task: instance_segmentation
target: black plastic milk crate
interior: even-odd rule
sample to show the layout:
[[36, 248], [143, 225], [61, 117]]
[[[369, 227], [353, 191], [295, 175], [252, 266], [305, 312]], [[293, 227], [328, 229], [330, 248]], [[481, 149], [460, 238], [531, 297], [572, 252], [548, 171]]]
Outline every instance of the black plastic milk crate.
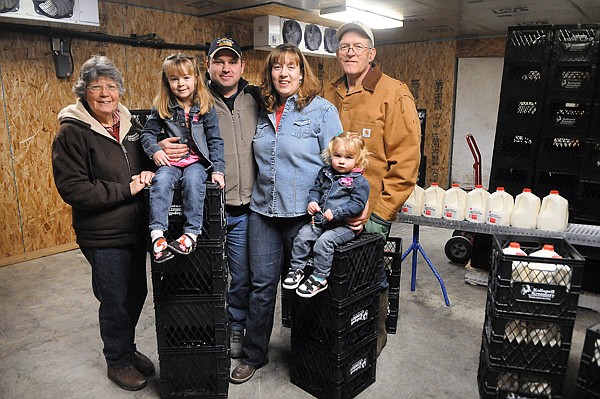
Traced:
[[147, 120], [151, 113], [151, 109], [142, 109], [140, 110], [130, 110], [131, 116], [142, 125], [142, 128], [144, 126]]
[[574, 245], [574, 246], [585, 259], [585, 264], [581, 290], [592, 293], [600, 293], [600, 252], [597, 247]]
[[580, 173], [584, 155], [583, 140], [579, 137], [555, 134], [553, 135], [545, 135], [539, 138], [538, 144], [539, 152], [537, 158], [537, 166], [541, 169], [567, 173], [571, 172], [576, 173]]
[[508, 27], [505, 55], [505, 63], [528, 63], [545, 64], [549, 59], [552, 40], [552, 26], [539, 26], [537, 27]]
[[[492, 271], [489, 288], [496, 312], [502, 316], [513, 317], [541, 316], [556, 319], [575, 320], [584, 267], [584, 258], [565, 239], [544, 237], [537, 237], [493, 235]], [[511, 241], [519, 242], [522, 248], [528, 255], [548, 244], [554, 245], [554, 250], [563, 258], [558, 259], [527, 256], [527, 257], [503, 254], [502, 249], [507, 247]], [[554, 271], [546, 271], [536, 267], [529, 268], [529, 262], [551, 266]]]
[[[582, 140], [582, 166], [580, 170], [581, 177], [585, 179], [588, 178], [600, 182], [600, 136], [598, 140]], [[600, 112], [600, 109], [597, 110]]]
[[377, 347], [377, 337], [375, 333], [342, 354], [335, 354], [330, 351], [324, 350], [308, 341], [297, 342], [292, 339], [292, 355], [290, 365], [290, 381], [297, 386], [319, 399], [351, 399], [375, 382], [376, 373]]
[[396, 334], [399, 306], [399, 299], [401, 275], [402, 247], [402, 239], [399, 237], [388, 237], [387, 241], [384, 246], [384, 264], [387, 280], [389, 285], [388, 292], [388, 306], [386, 324], [385, 324], [387, 333]]
[[588, 136], [592, 112], [592, 102], [588, 100], [548, 100], [545, 105], [544, 125], [541, 132], [542, 135], [569, 134], [579, 136]]
[[586, 329], [586, 333], [577, 380], [577, 387], [586, 397], [593, 398], [600, 398], [600, 323]]
[[152, 273], [153, 293], [155, 301], [204, 296], [222, 295], [227, 289], [227, 271], [224, 247], [222, 243], [208, 245], [204, 242], [199, 242], [195, 250], [190, 255], [183, 255], [175, 254], [174, 258], [164, 263], [151, 262]]
[[596, 75], [597, 71], [596, 66], [583, 66], [566, 64], [568, 65], [556, 65], [551, 67], [548, 77], [548, 83], [547, 98], [562, 100], [562, 99], [577, 100], [575, 99], [588, 100], [592, 100], [594, 95], [594, 91], [596, 80]]
[[500, 96], [504, 99], [515, 98], [521, 98], [526, 95], [536, 99], [543, 99], [546, 91], [546, 84], [548, 77], [548, 67], [544, 64], [512, 64], [506, 63], [503, 70], [501, 92]]
[[[217, 183], [212, 183], [206, 182], [206, 192], [204, 206], [203, 225], [202, 234], [198, 236], [198, 243], [205, 241], [223, 241], [225, 236], [226, 228], [226, 219], [224, 211], [224, 192]], [[175, 188], [173, 199], [169, 212], [169, 228], [165, 235], [170, 241], [179, 238], [183, 232], [184, 217], [183, 214], [183, 203], [180, 188]]]
[[501, 98], [498, 113], [497, 126], [503, 129], [511, 129], [520, 132], [539, 132], [543, 124], [544, 110], [545, 105], [544, 100], [528, 96], [527, 97], [511, 98]]
[[506, 367], [522, 372], [534, 371], [560, 375], [566, 373], [571, 346], [574, 320], [551, 320], [540, 317], [505, 317], [496, 313], [494, 307], [493, 300], [489, 298], [486, 309], [486, 315], [483, 332], [482, 347], [486, 352], [491, 366]]
[[546, 373], [538, 373], [530, 371], [524, 372], [519, 372], [506, 368], [491, 366], [483, 349], [480, 354], [480, 359], [477, 378], [480, 396], [481, 399], [563, 399], [563, 393], [564, 375], [559, 376]]
[[374, 286], [380, 284], [381, 270], [383, 258], [383, 248], [385, 240], [381, 235], [372, 233], [362, 233], [350, 242], [336, 248], [330, 274], [328, 278], [328, 288], [321, 294], [337, 301], [343, 301], [352, 296], [360, 294]]
[[496, 136], [494, 142], [493, 161], [494, 165], [501, 165], [512, 168], [518, 165], [523, 168], [533, 169], [535, 165], [537, 149], [540, 138], [531, 132], [525, 133], [515, 133], [514, 130], [497, 129]]
[[590, 124], [589, 134], [589, 138], [596, 141], [600, 140], [600, 79], [597, 83], [598, 88], [596, 96], [596, 100], [592, 107], [592, 114]]
[[561, 171], [542, 168], [541, 164], [536, 170], [533, 183], [528, 187], [541, 198], [549, 194], [550, 190], [558, 190], [561, 196], [562, 196], [571, 202], [576, 198], [579, 180], [578, 173], [571, 171]]
[[597, 64], [598, 52], [598, 41], [600, 38], [600, 30], [598, 25], [583, 25], [579, 26], [570, 25], [566, 26], [555, 26], [553, 34], [553, 41], [551, 63], [561, 63], [593, 65]]
[[573, 213], [573, 221], [584, 224], [600, 224], [600, 177], [597, 177], [596, 180], [586, 179], [581, 179], [578, 183], [577, 195], [575, 201], [571, 201], [576, 205]]
[[230, 359], [228, 350], [217, 349], [161, 350], [159, 347], [160, 383], [160, 398], [228, 398]]
[[227, 348], [228, 344], [227, 333], [227, 320], [224, 297], [209, 299], [164, 301], [155, 303], [156, 325], [158, 348], [165, 349], [176, 349], [218, 347]]
[[533, 166], [530, 168], [517, 165], [504, 165], [500, 162], [496, 161], [496, 154], [494, 154], [494, 159], [492, 164], [489, 187], [496, 187], [501, 186], [505, 188], [506, 192], [510, 193], [514, 196], [522, 192], [523, 188], [531, 188], [534, 176], [534, 171]]
[[297, 295], [292, 295], [292, 314], [293, 314], [291, 335], [294, 342], [308, 340], [324, 350], [329, 350], [339, 355], [366, 338], [377, 332], [377, 320], [379, 304], [379, 287], [376, 286], [359, 296], [354, 296], [342, 302], [334, 301], [322, 295], [317, 295], [311, 298], [303, 298]]

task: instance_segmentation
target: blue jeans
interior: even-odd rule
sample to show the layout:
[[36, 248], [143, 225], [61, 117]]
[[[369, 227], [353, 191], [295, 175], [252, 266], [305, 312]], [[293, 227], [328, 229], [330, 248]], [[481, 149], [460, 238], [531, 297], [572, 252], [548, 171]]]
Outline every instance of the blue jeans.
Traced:
[[100, 248], [92, 247], [81, 247], [82, 252], [92, 267], [92, 285], [94, 294], [100, 303], [99, 310], [99, 318], [100, 332], [104, 345], [103, 351], [108, 367], [124, 367], [131, 363], [131, 355], [136, 351], [135, 340], [135, 331], [147, 294], [146, 267], [146, 256], [145, 245], [141, 244], [119, 247]]
[[248, 224], [249, 212], [236, 216], [227, 215], [227, 234], [226, 247], [229, 272], [231, 277], [227, 297], [227, 312], [231, 330], [236, 330], [240, 331], [245, 329], [248, 306], [250, 286], [250, 273], [248, 257]]
[[312, 249], [314, 268], [313, 274], [317, 277], [324, 279], [329, 276], [333, 260], [335, 248], [352, 240], [355, 236], [354, 232], [346, 226], [340, 226], [329, 229], [325, 229], [321, 226], [307, 224], [302, 227], [294, 241], [290, 266], [292, 270], [304, 269]]
[[150, 230], [157, 230], [166, 231], [168, 227], [168, 219], [169, 209], [172, 203], [174, 187], [179, 182], [181, 182], [183, 209], [183, 213], [185, 220], [183, 227], [183, 232], [198, 235], [202, 233], [204, 203], [206, 191], [206, 185], [207, 173], [204, 167], [199, 161], [184, 168], [172, 166], [162, 166], [157, 170], [150, 187], [150, 219], [149, 226]]
[[244, 357], [242, 362], [256, 368], [264, 366], [268, 361], [268, 347], [273, 326], [275, 303], [282, 269], [288, 271], [293, 240], [302, 226], [307, 223], [308, 218], [304, 216], [288, 218], [268, 217], [252, 212], [249, 216], [248, 241], [248, 248], [250, 264], [250, 274], [251, 282], [248, 313], [246, 321], [246, 334], [243, 344]]

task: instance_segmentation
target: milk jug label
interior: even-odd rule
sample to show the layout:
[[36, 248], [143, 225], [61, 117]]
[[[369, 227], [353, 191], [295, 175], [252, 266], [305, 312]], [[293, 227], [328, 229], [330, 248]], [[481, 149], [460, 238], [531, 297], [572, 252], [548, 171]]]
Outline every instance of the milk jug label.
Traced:
[[473, 209], [469, 209], [468, 214], [469, 219], [473, 220], [474, 221], [483, 221], [483, 214], [481, 210]]
[[424, 205], [424, 215], [427, 216], [431, 217], [435, 217], [436, 209], [435, 207], [431, 207], [431, 206]]
[[412, 214], [413, 212], [413, 207], [412, 205], [404, 204], [402, 208], [402, 213], [407, 214]]
[[493, 212], [490, 211], [488, 215], [488, 219], [490, 224], [501, 224], [502, 222], [503, 215]]
[[445, 211], [444, 209], [445, 217], [449, 219], [454, 219], [456, 218], [458, 213], [458, 209], [451, 207], [446, 207]]

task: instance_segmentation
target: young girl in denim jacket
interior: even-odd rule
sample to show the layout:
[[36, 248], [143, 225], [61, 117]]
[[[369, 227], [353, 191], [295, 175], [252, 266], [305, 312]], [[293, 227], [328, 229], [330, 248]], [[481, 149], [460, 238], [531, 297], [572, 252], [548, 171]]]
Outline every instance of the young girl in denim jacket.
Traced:
[[[213, 106], [214, 100], [203, 83], [197, 63], [192, 57], [179, 53], [168, 56], [163, 62], [159, 92], [154, 101], [152, 112], [142, 131], [142, 141], [145, 153], [159, 166], [150, 188], [150, 219], [149, 226], [153, 249], [154, 260], [158, 263], [165, 262], [174, 256], [171, 251], [187, 256], [195, 249], [197, 237], [202, 231], [203, 211], [206, 188], [207, 171], [212, 170], [211, 180], [224, 187], [224, 145], [219, 131], [217, 115]], [[181, 184], [184, 217], [183, 234], [177, 240], [167, 243], [164, 234], [168, 227], [168, 213], [173, 197], [173, 190], [177, 183]], [[188, 145], [189, 153], [180, 159], [171, 159], [160, 147], [159, 142], [168, 137], [178, 137], [180, 142]]]
[[[363, 174], [367, 164], [368, 152], [360, 136], [356, 133], [346, 131], [333, 138], [322, 155], [327, 165], [321, 168], [314, 184], [309, 193], [307, 211], [312, 217], [311, 223], [302, 227], [294, 240], [292, 251], [291, 267], [282, 284], [285, 289], [295, 289], [299, 296], [309, 298], [326, 289], [328, 285], [327, 281], [330, 271], [335, 248], [352, 240], [356, 233], [346, 225], [346, 219], [361, 214], [368, 200], [369, 194], [369, 185]], [[300, 282], [304, 276], [304, 268], [312, 251], [314, 271], [301, 285]]]

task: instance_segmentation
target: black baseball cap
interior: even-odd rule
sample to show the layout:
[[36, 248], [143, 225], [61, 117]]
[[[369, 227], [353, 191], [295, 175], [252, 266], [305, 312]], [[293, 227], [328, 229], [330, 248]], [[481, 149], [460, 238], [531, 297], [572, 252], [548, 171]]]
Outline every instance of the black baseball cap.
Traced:
[[211, 58], [213, 58], [217, 52], [226, 49], [230, 50], [237, 54], [238, 57], [242, 58], [242, 51], [239, 45], [234, 39], [226, 37], [221, 37], [213, 40], [209, 48], [208, 55]]

